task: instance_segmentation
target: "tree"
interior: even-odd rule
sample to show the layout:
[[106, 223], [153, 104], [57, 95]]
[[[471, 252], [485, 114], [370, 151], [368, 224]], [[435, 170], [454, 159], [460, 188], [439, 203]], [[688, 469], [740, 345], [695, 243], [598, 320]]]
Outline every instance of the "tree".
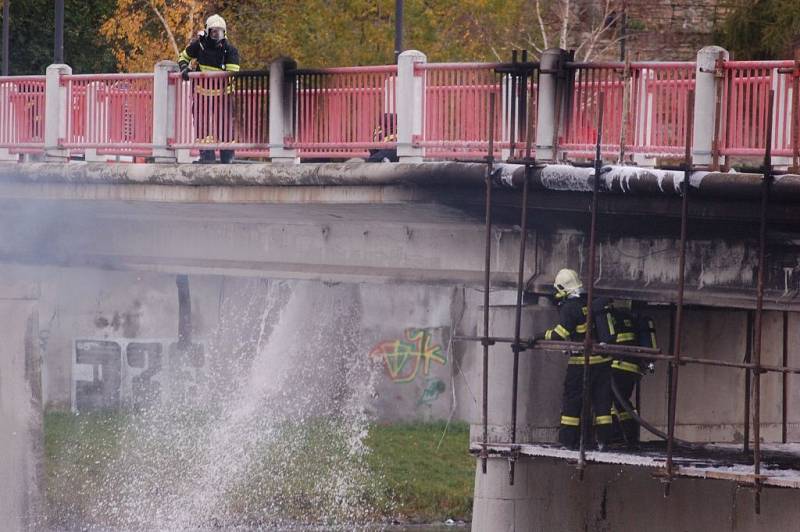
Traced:
[[623, 13], [618, 1], [604, 0], [593, 2], [583, 2], [579, 0], [562, 0], [547, 2], [540, 0], [534, 0], [534, 11], [536, 15], [536, 24], [532, 26], [534, 30], [524, 30], [527, 45], [531, 47], [539, 54], [551, 47], [574, 50], [576, 59], [580, 61], [589, 61], [604, 55], [618, 44], [621, 37], [618, 33], [618, 24]]
[[[601, 55], [617, 43], [618, 0], [563, 0], [407, 0], [405, 6], [406, 19], [404, 41], [405, 47], [423, 50], [431, 61], [509, 61], [512, 49], [528, 48], [534, 57], [551, 45], [577, 49], [579, 58], [584, 60]], [[289, 55], [305, 66], [320, 66], [389, 63], [393, 62], [394, 0], [297, 0], [290, 2], [275, 0], [242, 0], [223, 4], [224, 15], [231, 21], [231, 30], [245, 63], [252, 67], [260, 66], [281, 55]]]
[[[42, 74], [53, 60], [54, 36], [54, 6], [52, 0], [12, 0], [10, 6], [10, 60], [9, 71], [11, 75]], [[66, 0], [65, 5], [65, 25], [64, 32], [65, 60], [76, 73], [110, 72], [115, 70], [114, 56], [98, 33], [100, 24], [113, 13], [116, 0]]]
[[179, 53], [197, 31], [202, 29], [204, 18], [212, 13], [204, 13], [209, 3], [198, 0], [117, 0], [114, 12], [100, 27], [100, 34], [108, 40], [120, 71], [132, 72], [139, 71], [151, 71], [155, 63], [163, 59], [171, 59], [176, 60]]
[[739, 59], [744, 60], [775, 59], [792, 57], [793, 49], [800, 44], [800, 3], [795, 0], [737, 0], [732, 10], [719, 29], [716, 39]]
[[[393, 63], [394, 59], [394, 0], [220, 0], [212, 5], [194, 0], [118, 0], [115, 14], [102, 27], [101, 33], [111, 42], [120, 70], [150, 70], [159, 59], [172, 58], [202, 23], [203, 18], [217, 11], [227, 19], [229, 38], [239, 49], [243, 68], [264, 68], [272, 59], [288, 55], [307, 67]], [[618, 0], [429, 0], [406, 0], [405, 47], [423, 50], [431, 61], [508, 61], [513, 49], [529, 48], [532, 58], [548, 47], [576, 48], [578, 59], [585, 60], [602, 56], [617, 43]]]

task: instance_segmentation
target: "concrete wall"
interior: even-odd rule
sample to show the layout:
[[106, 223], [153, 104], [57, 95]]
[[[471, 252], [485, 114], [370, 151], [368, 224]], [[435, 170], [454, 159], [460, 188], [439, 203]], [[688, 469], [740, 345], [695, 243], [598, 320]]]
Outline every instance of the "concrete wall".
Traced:
[[[737, 369], [695, 365], [690, 364], [680, 368], [676, 436], [692, 441], [743, 441], [745, 372]], [[560, 413], [561, 389], [566, 366], [563, 354], [554, 352], [529, 352], [521, 355], [519, 379], [518, 441], [554, 441]], [[746, 337], [746, 310], [687, 310], [682, 339], [684, 353], [691, 356], [740, 362], [744, 360]], [[509, 441], [512, 363], [513, 357], [509, 344], [498, 344], [490, 348], [489, 420], [491, 437], [494, 441]], [[641, 410], [643, 416], [662, 430], [667, 426], [667, 363], [657, 361], [655, 374], [646, 376], [642, 381]], [[762, 438], [766, 441], [781, 441], [783, 379], [779, 373], [762, 375]], [[762, 357], [764, 364], [778, 365], [782, 364], [783, 330], [782, 312], [765, 312]], [[459, 345], [457, 356], [466, 375], [465, 388], [481, 393], [482, 347], [477, 343]], [[789, 441], [800, 441], [800, 376], [790, 374], [786, 377], [788, 432]], [[556, 307], [532, 305], [524, 309], [523, 338], [552, 325], [557, 319]], [[509, 304], [492, 307], [490, 326], [493, 336], [513, 336], [514, 310]], [[800, 365], [800, 314], [788, 313], [788, 365]], [[647, 311], [655, 319], [660, 347], [666, 351], [669, 345], [669, 310], [655, 307]], [[481, 334], [480, 307], [467, 305], [467, 315], [463, 321], [466, 334]], [[480, 409], [466, 408], [467, 402], [462, 402], [461, 415], [473, 425], [473, 438], [482, 437]]]
[[[170, 347], [177, 340], [178, 300], [174, 275], [167, 274], [73, 269], [29, 268], [27, 273], [42, 283], [40, 339], [44, 350], [44, 388], [46, 404], [55, 408], [114, 408], [140, 402], [137, 387], [145, 377], [161, 387], [162, 400], [169, 400], [171, 388], [179, 386], [170, 365]], [[458, 375], [452, 363], [450, 349], [451, 330], [460, 313], [463, 296], [460, 288], [404, 284], [364, 284], [357, 287], [359, 344], [362, 351], [351, 355], [371, 359], [380, 369], [372, 411], [379, 420], [448, 419], [454, 399], [453, 387]], [[241, 351], [253, 348], [265, 305], [259, 279], [215, 276], [189, 276], [195, 342], [203, 348], [202, 362], [187, 365], [192, 382], [214, 385], [210, 380], [224, 378], [227, 365], [242, 363]], [[159, 350], [158, 373], [151, 376], [154, 354], [136, 354], [154, 343]], [[290, 287], [300, 284], [323, 287], [322, 283], [289, 282]], [[322, 361], [326, 352], [309, 353]], [[350, 310], [330, 309], [341, 314]]]
[[[508, 486], [508, 462], [504, 459], [490, 459], [488, 474], [482, 475], [479, 461], [476, 472], [473, 530], [480, 531], [659, 531], [796, 531], [800, 498], [799, 490], [764, 489], [761, 516], [753, 512], [752, 493], [732, 482], [680, 479], [674, 483], [671, 496], [664, 499], [661, 486], [645, 468], [590, 465], [582, 482], [573, 466], [564, 461], [526, 458], [517, 463], [516, 485]], [[691, 441], [743, 441], [745, 372], [731, 368], [688, 365], [680, 367], [676, 436]], [[520, 360], [518, 441], [554, 441], [559, 420], [561, 388], [566, 364], [561, 353], [526, 353]], [[708, 309], [686, 311], [682, 339], [685, 355], [729, 361], [742, 361], [745, 355], [747, 311]], [[510, 421], [512, 354], [507, 344], [490, 348], [489, 435], [491, 441], [506, 442], [510, 440]], [[779, 373], [762, 376], [762, 441], [781, 442], [783, 379]], [[642, 379], [642, 415], [665, 431], [667, 404], [667, 365], [659, 361], [655, 374]], [[762, 361], [766, 364], [781, 365], [783, 353], [783, 312], [765, 312]], [[788, 441], [800, 441], [800, 376], [786, 376], [787, 397]], [[481, 392], [481, 346], [467, 344], [460, 355], [467, 376], [465, 386]], [[557, 318], [554, 307], [533, 305], [525, 309], [524, 334], [546, 327]], [[513, 307], [499, 304], [491, 310], [492, 335], [507, 336], [513, 332]], [[800, 313], [788, 313], [788, 365], [800, 365]], [[662, 349], [669, 348], [669, 310], [652, 308]], [[482, 441], [481, 411], [474, 409], [463, 413], [470, 422], [472, 441]]]
[[43, 441], [41, 425], [41, 389], [39, 377], [39, 355], [37, 337], [37, 327], [38, 285], [18, 278], [4, 268], [0, 273], [3, 279], [0, 283], [0, 321], [3, 325], [3, 340], [0, 344], [0, 428], [0, 515], [3, 530], [15, 531], [27, 528], [31, 516], [36, 514], [39, 498], [39, 482]]
[[673, 481], [670, 497], [664, 497], [662, 485], [646, 469], [605, 465], [593, 465], [586, 469], [583, 482], [577, 479], [577, 469], [564, 462], [545, 459], [524, 459], [517, 462], [515, 486], [508, 486], [508, 462], [503, 459], [490, 459], [486, 476], [482, 473], [479, 464], [476, 470], [476, 493], [472, 529], [476, 531], [509, 532], [571, 532], [580, 531], [603, 532], [754, 532], [758, 531], [789, 532], [797, 530], [800, 490], [765, 489], [762, 494], [762, 507], [760, 516], [753, 511], [753, 492], [732, 482], [713, 480], [679, 479]]

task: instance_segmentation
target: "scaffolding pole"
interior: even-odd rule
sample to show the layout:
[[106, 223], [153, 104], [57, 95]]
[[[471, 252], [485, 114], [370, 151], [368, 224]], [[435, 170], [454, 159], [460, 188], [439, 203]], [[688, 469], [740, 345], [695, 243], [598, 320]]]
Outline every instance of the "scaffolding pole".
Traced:
[[[526, 118], [525, 174], [525, 179], [523, 184], [520, 227], [520, 240], [515, 315], [514, 341], [511, 345], [513, 356], [512, 394], [511, 417], [511, 435], [512, 451], [517, 442], [517, 421], [519, 366], [519, 354], [526, 348], [521, 341], [521, 326], [524, 280], [525, 255], [527, 243], [527, 229], [529, 185], [532, 166], [536, 163], [531, 159], [532, 145], [532, 137], [531, 133], [533, 116], [530, 105], [527, 105], [528, 114]], [[509, 484], [514, 485], [516, 455], [512, 452], [509, 458]], [[523, 82], [527, 83], [527, 78], [523, 76]]]
[[759, 230], [759, 248], [757, 278], [757, 292], [753, 357], [753, 424], [753, 451], [755, 498], [755, 513], [760, 515], [760, 508], [761, 482], [760, 478], [761, 466], [760, 418], [761, 394], [761, 365], [763, 322], [763, 310], [766, 252], [766, 240], [767, 212], [771, 183], [773, 178], [771, 154], [774, 99], [774, 90], [771, 90], [769, 96], [762, 185]]
[[482, 407], [483, 439], [481, 455], [482, 463], [482, 471], [485, 475], [487, 471], [488, 447], [488, 381], [489, 359], [489, 347], [494, 343], [489, 336], [489, 296], [491, 273], [491, 251], [492, 211], [492, 175], [494, 159], [494, 122], [496, 102], [494, 93], [491, 93], [489, 104], [489, 127], [487, 165], [485, 181], [485, 254], [484, 277], [484, 292], [483, 337], [481, 341], [483, 348], [483, 368]]
[[586, 442], [589, 433], [588, 428], [590, 421], [590, 359], [593, 345], [592, 338], [594, 329], [593, 314], [593, 303], [596, 257], [597, 212], [600, 175], [602, 169], [602, 158], [601, 151], [604, 115], [605, 91], [599, 94], [596, 148], [590, 221], [589, 246], [589, 258], [587, 278], [587, 328], [584, 340], [583, 350], [584, 354], [582, 388], [582, 404], [580, 426], [579, 458], [578, 465], [579, 475], [582, 480], [586, 464]]
[[664, 490], [665, 495], [669, 495], [671, 483], [673, 476], [673, 458], [675, 443], [675, 421], [676, 415], [679, 369], [681, 362], [681, 340], [684, 300], [685, 278], [686, 248], [688, 229], [688, 212], [690, 188], [690, 179], [693, 172], [692, 149], [694, 98], [694, 91], [689, 91], [687, 98], [686, 128], [684, 175], [682, 185], [681, 224], [680, 234], [679, 267], [675, 324], [672, 359], [670, 363], [671, 371], [669, 375], [669, 392], [666, 470]]

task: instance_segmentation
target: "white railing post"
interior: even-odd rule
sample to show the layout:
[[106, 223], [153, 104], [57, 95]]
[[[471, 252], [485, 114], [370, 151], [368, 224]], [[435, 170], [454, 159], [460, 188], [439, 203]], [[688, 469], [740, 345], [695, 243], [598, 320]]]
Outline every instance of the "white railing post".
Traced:
[[60, 76], [72, 74], [72, 69], [67, 64], [53, 64], [47, 67], [46, 74], [45, 96], [46, 106], [44, 143], [45, 160], [52, 161], [69, 161], [69, 150], [62, 147], [62, 140], [67, 136], [67, 114], [69, 110], [69, 102], [67, 102], [67, 87], [62, 85]]
[[294, 137], [293, 111], [294, 107], [294, 87], [292, 79], [287, 75], [287, 71], [296, 69], [296, 63], [288, 58], [281, 58], [270, 64], [269, 90], [269, 147], [271, 161], [279, 163], [299, 163], [299, 155], [297, 149], [286, 148], [286, 141]]
[[[542, 161], [555, 161], [557, 152], [555, 141], [559, 126], [556, 122], [556, 114], [557, 102], [560, 97], [558, 86], [558, 78], [562, 63], [566, 55], [565, 51], [557, 48], [547, 49], [541, 56], [538, 86], [538, 102], [536, 133], [536, 159]], [[561, 116], [565, 115], [562, 109]]]
[[397, 152], [400, 162], [422, 162], [424, 155], [424, 148], [414, 146], [414, 136], [422, 134], [423, 128], [424, 92], [424, 77], [415, 75], [415, 64], [427, 62], [425, 54], [416, 50], [409, 50], [401, 53], [398, 60], [397, 88], [396, 92], [397, 128]]
[[[517, 96], [511, 94], [512, 87], [511, 78], [508, 74], [504, 74], [501, 79], [501, 103], [499, 111], [501, 118], [501, 134], [500, 138], [495, 140], [495, 142], [509, 141], [512, 135], [511, 120], [511, 100]], [[500, 159], [504, 161], [508, 159], [510, 155], [510, 148], [503, 148], [500, 152]], [[519, 124], [515, 124], [513, 132], [514, 138], [518, 139]]]
[[[3, 82], [0, 86], [0, 124], [4, 124], [5, 133], [3, 141], [10, 142], [14, 137], [15, 125], [17, 123], [12, 102], [12, 95], [16, 93], [17, 88], [15, 84], [8, 82]], [[17, 161], [19, 158], [18, 154], [11, 153], [9, 148], [0, 148], [0, 161]]]
[[[170, 83], [169, 75], [179, 70], [177, 63], [173, 61], [165, 60], [158, 62], [154, 68], [153, 91], [153, 128], [152, 133], [153, 155], [154, 162], [175, 162], [181, 159], [189, 159], [189, 150], [179, 150], [183, 153], [179, 154], [169, 145], [175, 136], [175, 121], [177, 92], [175, 85]], [[180, 162], [189, 162], [184, 160]]]
[[716, 75], [717, 59], [728, 60], [729, 55], [726, 50], [718, 46], [706, 46], [697, 53], [696, 66], [696, 79], [693, 127], [694, 125], [692, 150], [693, 158], [693, 164], [701, 166], [708, 166], [712, 164], [715, 133], [716, 103], [717, 84], [724, 81]]
[[[653, 97], [650, 85], [655, 82], [655, 72], [651, 69], [645, 68], [640, 71], [638, 90], [638, 94], [634, 96], [638, 102], [638, 107], [636, 110], [636, 134], [634, 141], [636, 146], [641, 146], [650, 147], [652, 140], [653, 108]], [[633, 153], [633, 159], [634, 163], [640, 166], [651, 167], [655, 165], [655, 158], [645, 153]]]

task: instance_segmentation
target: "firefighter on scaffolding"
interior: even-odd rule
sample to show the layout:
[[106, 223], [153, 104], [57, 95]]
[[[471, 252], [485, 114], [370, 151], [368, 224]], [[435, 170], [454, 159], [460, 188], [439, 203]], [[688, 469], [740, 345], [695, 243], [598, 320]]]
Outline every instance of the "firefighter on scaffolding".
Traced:
[[[640, 429], [638, 421], [634, 416], [638, 414], [631, 402], [632, 395], [645, 370], [653, 371], [654, 365], [638, 358], [627, 356], [615, 356], [612, 362], [612, 380], [614, 387], [612, 415], [614, 416], [613, 433], [613, 442], [624, 443], [631, 449], [638, 449], [640, 438]], [[634, 312], [631, 300], [615, 300], [610, 306], [605, 316], [607, 320], [607, 327], [598, 328], [598, 337], [601, 342], [617, 345], [638, 346], [657, 349], [656, 329], [652, 318]]]
[[[554, 284], [556, 301], [559, 307], [559, 322], [552, 328], [537, 335], [536, 339], [583, 342], [588, 330], [587, 318], [588, 314], [587, 299], [582, 290], [582, 283], [577, 273], [570, 269], [562, 269], [557, 273]], [[582, 353], [570, 352], [564, 384], [560, 425], [558, 439], [561, 444], [570, 449], [578, 448], [580, 440], [580, 427], [583, 396], [584, 357]], [[611, 367], [612, 357], [595, 355], [590, 357], [589, 375], [590, 397], [594, 418], [594, 432], [597, 442], [598, 449], [603, 450], [611, 439], [612, 427]], [[596, 327], [601, 326], [606, 320], [605, 315], [607, 311], [604, 301], [596, 301], [593, 307]]]
[[[216, 82], [204, 83], [200, 80], [195, 80], [193, 87], [193, 112], [197, 136], [201, 143], [215, 144], [233, 142], [234, 121], [233, 116], [233, 96], [234, 86], [231, 80], [221, 80]], [[241, 69], [238, 50], [227, 39], [226, 21], [220, 15], [212, 15], [206, 20], [205, 30], [199, 33], [180, 54], [178, 62], [183, 80], [188, 82], [192, 59], [196, 61], [196, 70], [203, 72], [214, 72], [218, 71], [237, 72]], [[213, 149], [200, 149], [200, 163], [215, 163], [215, 154]], [[220, 149], [220, 159], [221, 163], [230, 163], [234, 156], [234, 150]]]

